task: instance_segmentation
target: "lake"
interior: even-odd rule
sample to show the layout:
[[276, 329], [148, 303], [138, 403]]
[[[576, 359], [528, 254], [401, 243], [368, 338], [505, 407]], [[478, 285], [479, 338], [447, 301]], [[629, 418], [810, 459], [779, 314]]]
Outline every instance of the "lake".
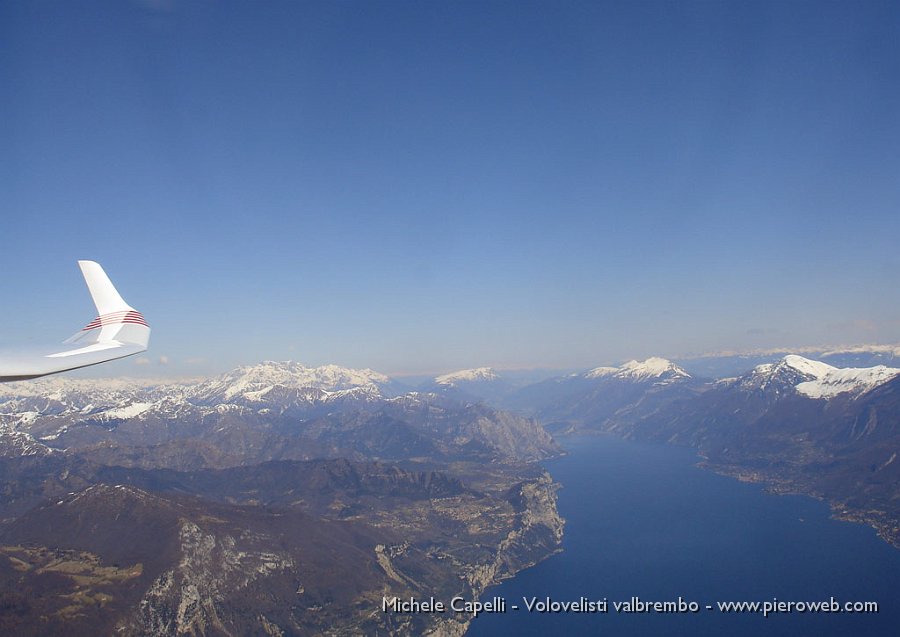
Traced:
[[[484, 592], [485, 601], [498, 594], [520, 609], [500, 614], [483, 614], [474, 620], [467, 636], [501, 635], [547, 635], [564, 631], [568, 635], [836, 635], [900, 635], [900, 551], [882, 541], [870, 527], [830, 519], [828, 505], [805, 496], [778, 496], [765, 493], [761, 485], [749, 484], [694, 467], [697, 458], [692, 450], [671, 446], [636, 443], [605, 436], [561, 438], [570, 455], [547, 463], [548, 470], [563, 487], [559, 493], [559, 511], [566, 520], [563, 552]], [[879, 613], [829, 613], [801, 612], [769, 614], [719, 612], [717, 601], [774, 601], [876, 601]], [[573, 613], [528, 613], [523, 598], [547, 599], [558, 601], [607, 600], [607, 612]], [[635, 597], [645, 602], [696, 602], [701, 610], [695, 613], [618, 613], [612, 605]]]

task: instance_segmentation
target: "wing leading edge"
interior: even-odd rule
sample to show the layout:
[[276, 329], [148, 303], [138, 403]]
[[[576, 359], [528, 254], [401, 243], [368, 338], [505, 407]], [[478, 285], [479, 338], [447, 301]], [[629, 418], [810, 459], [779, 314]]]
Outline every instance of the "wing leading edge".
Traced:
[[140, 353], [146, 350], [149, 342], [150, 328], [142, 315], [123, 300], [100, 265], [92, 261], [78, 261], [79, 266], [97, 310], [97, 317], [60, 346], [25, 352], [0, 352], [0, 382], [23, 380], [93, 365]]

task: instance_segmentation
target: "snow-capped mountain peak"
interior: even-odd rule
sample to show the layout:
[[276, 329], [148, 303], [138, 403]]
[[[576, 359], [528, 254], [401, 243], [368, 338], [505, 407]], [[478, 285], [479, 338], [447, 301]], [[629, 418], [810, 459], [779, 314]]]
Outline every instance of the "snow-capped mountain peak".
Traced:
[[634, 360], [627, 362], [620, 367], [619, 376], [625, 376], [642, 379], [654, 378], [666, 375], [674, 377], [681, 377], [688, 378], [689, 374], [669, 360], [664, 358], [656, 357], [652, 357], [641, 362]]
[[798, 355], [791, 354], [784, 357], [778, 364], [787, 366], [803, 374], [821, 379], [838, 369], [823, 362], [808, 359]]
[[758, 365], [751, 371], [738, 379], [738, 384], [743, 390], [775, 392], [777, 394], [793, 391], [798, 384], [823, 378], [834, 368], [824, 363], [807, 359], [801, 356], [790, 354], [775, 362]]
[[670, 380], [691, 378], [689, 374], [670, 360], [658, 357], [652, 357], [643, 361], [631, 360], [618, 367], [597, 367], [584, 374], [585, 378], [592, 379], [610, 377], [621, 379], [642, 381], [654, 379]]
[[457, 383], [464, 382], [492, 381], [498, 379], [499, 375], [490, 367], [481, 367], [470, 369], [462, 370], [438, 376], [434, 379], [435, 383], [442, 385], [453, 386]]

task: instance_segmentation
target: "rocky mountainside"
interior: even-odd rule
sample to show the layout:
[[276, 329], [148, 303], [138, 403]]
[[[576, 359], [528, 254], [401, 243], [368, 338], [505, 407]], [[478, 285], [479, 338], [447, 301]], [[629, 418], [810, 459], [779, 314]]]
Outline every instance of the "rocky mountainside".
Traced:
[[0, 626], [6, 634], [234, 635], [404, 634], [461, 634], [471, 616], [397, 615], [381, 612], [382, 595], [474, 599], [488, 586], [558, 550], [563, 526], [555, 508], [555, 484], [533, 461], [559, 453], [556, 443], [535, 421], [446, 395], [407, 391], [377, 372], [270, 362], [240, 368], [216, 378], [177, 383], [73, 381], [61, 377], [0, 386], [0, 586]]

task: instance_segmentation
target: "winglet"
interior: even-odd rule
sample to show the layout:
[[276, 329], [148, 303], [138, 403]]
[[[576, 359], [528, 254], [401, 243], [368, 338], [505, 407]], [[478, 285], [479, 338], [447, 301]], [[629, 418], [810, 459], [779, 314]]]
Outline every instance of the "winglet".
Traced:
[[78, 263], [97, 311], [97, 317], [69, 339], [65, 343], [90, 343], [115, 341], [122, 343], [138, 345], [145, 349], [149, 341], [150, 329], [142, 314], [126, 303], [118, 292], [101, 266], [94, 261], [80, 260]]
[[97, 310], [98, 316], [117, 312], [133, 310], [121, 297], [100, 265], [93, 261], [79, 260], [78, 263]]

